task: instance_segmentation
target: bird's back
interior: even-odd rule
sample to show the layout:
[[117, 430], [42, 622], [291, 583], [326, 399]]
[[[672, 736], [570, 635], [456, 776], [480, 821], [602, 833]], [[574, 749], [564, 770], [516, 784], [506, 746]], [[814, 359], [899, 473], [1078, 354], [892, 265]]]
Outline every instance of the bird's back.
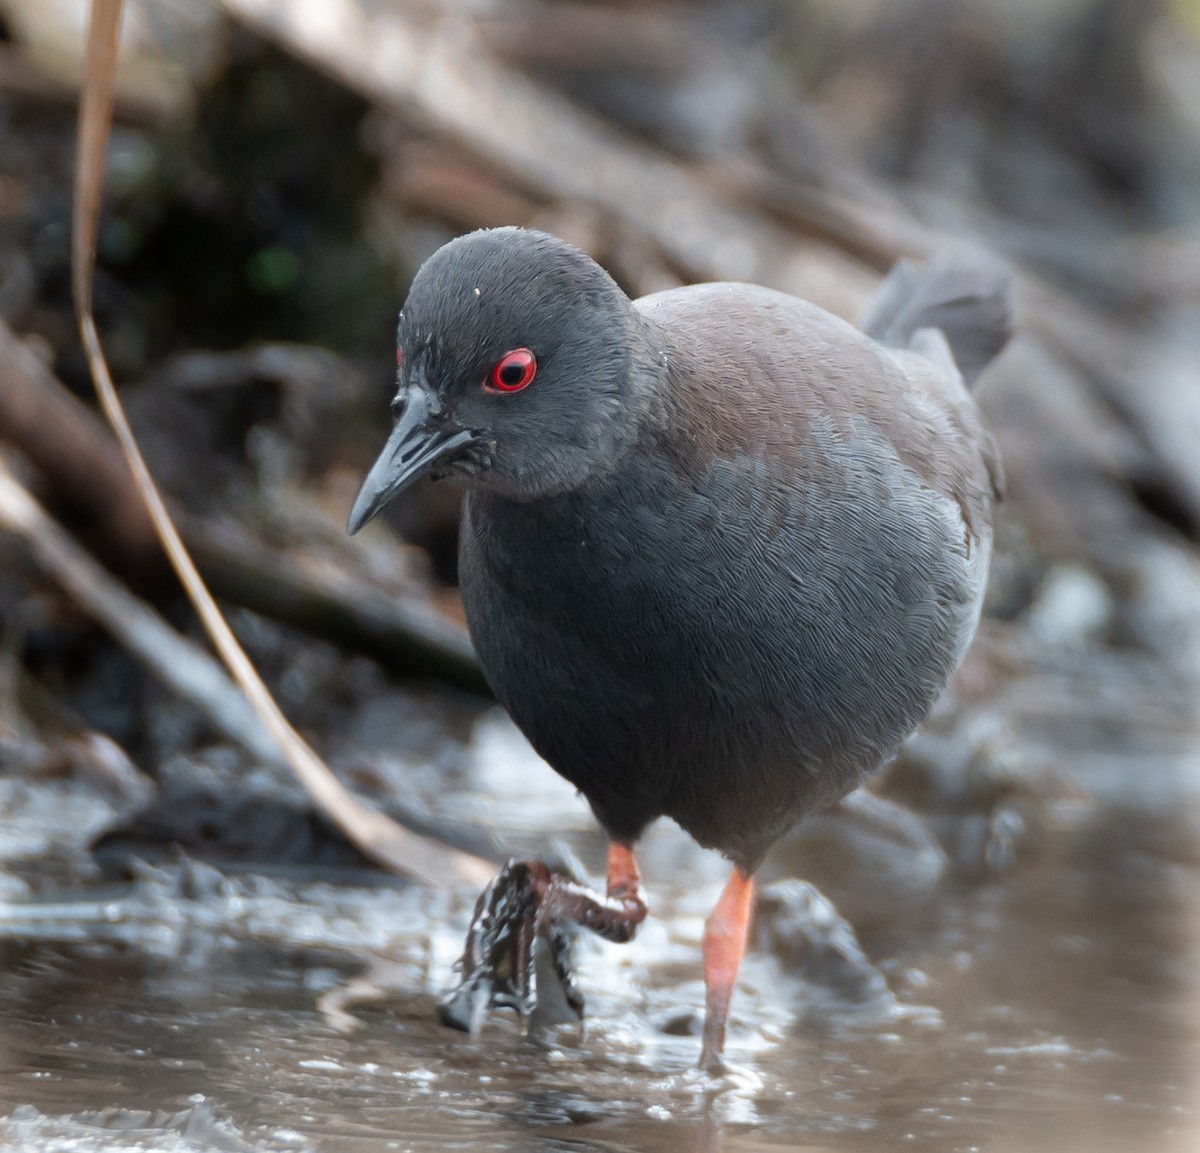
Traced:
[[[729, 455], [747, 451], [789, 461], [801, 448], [810, 422], [823, 416], [844, 428], [853, 420], [866, 420], [931, 489], [955, 501], [968, 524], [990, 524], [990, 511], [1001, 486], [1001, 470], [994, 444], [945, 344], [927, 329], [906, 327], [895, 321], [869, 335], [807, 301], [753, 285], [715, 283], [667, 291], [637, 300], [636, 307], [662, 331], [672, 333], [676, 388], [672, 390], [700, 452]], [[878, 295], [885, 302], [896, 293], [889, 277]], [[712, 387], [720, 388], [731, 403], [713, 404]], [[994, 319], [988, 314], [982, 321], [991, 332]], [[909, 283], [914, 292], [924, 284]]]
[[697, 838], [752, 869], [775, 838], [805, 812], [842, 795], [875, 769], [922, 719], [957, 665], [974, 630], [985, 580], [996, 465], [970, 396], [951, 369], [886, 349], [827, 313], [792, 297], [742, 285], [703, 285], [638, 300], [648, 352], [666, 366], [636, 449], [579, 490], [522, 504], [472, 492], [468, 500], [462, 555], [463, 596], [485, 671], [501, 700], [546, 759], [585, 793], [610, 834], [631, 841], [649, 820], [669, 814]]

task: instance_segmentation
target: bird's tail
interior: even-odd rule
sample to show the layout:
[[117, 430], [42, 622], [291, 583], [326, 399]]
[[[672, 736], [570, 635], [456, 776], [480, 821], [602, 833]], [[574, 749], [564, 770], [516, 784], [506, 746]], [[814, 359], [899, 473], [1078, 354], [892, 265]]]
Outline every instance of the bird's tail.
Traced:
[[1003, 348], [1013, 332], [1012, 275], [1002, 264], [974, 252], [955, 249], [942, 252], [920, 265], [904, 259], [895, 265], [878, 289], [859, 325], [863, 331], [882, 343], [897, 348], [914, 348], [914, 338], [921, 330], [938, 329], [944, 336], [960, 373], [968, 386], [973, 386], [980, 373]]

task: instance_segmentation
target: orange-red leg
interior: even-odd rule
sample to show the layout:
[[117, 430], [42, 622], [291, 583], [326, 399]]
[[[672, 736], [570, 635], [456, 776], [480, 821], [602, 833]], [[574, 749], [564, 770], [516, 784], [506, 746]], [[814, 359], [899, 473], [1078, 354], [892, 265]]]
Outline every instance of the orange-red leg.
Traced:
[[700, 1067], [712, 1073], [723, 1069], [723, 1053], [730, 1002], [746, 942], [754, 895], [754, 879], [735, 868], [705, 926], [703, 941], [703, 955], [706, 992], [706, 1011]]
[[631, 899], [644, 907], [640, 873], [632, 849], [628, 846], [614, 841], [609, 843], [607, 861], [607, 897], [619, 900]]
[[632, 851], [628, 846], [610, 842], [608, 854], [607, 895], [602, 897], [591, 889], [550, 873], [543, 864], [530, 863], [530, 869], [540, 870], [535, 880], [539, 906], [539, 923], [551, 923], [559, 918], [569, 920], [611, 941], [623, 943], [632, 939], [648, 912], [641, 889], [640, 876]]

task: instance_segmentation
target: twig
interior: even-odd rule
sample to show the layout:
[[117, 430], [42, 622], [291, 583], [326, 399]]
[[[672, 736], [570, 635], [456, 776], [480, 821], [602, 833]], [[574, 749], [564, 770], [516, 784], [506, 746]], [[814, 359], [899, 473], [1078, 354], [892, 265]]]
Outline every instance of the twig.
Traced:
[[215, 647], [299, 780], [328, 815], [364, 852], [395, 869], [431, 884], [443, 884], [452, 879], [478, 881], [495, 871], [485, 862], [411, 833], [351, 795], [288, 722], [229, 627], [195, 567], [169, 515], [137, 445], [113, 385], [99, 339], [92, 310], [92, 284], [105, 153], [110, 125], [122, 0], [93, 0], [89, 27], [85, 84], [80, 108], [78, 162], [75, 184], [72, 261], [72, 284], [82, 339], [101, 404], [139, 485], [166, 552]]

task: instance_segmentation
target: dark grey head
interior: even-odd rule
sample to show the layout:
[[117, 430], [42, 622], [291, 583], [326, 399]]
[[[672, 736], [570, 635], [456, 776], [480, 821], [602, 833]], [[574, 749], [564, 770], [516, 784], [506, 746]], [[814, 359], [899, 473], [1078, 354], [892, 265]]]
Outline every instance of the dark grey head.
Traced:
[[462, 236], [441, 248], [419, 269], [400, 317], [398, 332], [398, 386], [395, 429], [363, 485], [350, 516], [349, 529], [355, 533], [407, 485], [421, 475], [456, 476], [469, 484], [513, 499], [528, 500], [577, 487], [598, 469], [607, 469], [636, 434], [634, 362], [639, 322], [629, 300], [604, 270], [582, 252], [543, 232], [503, 227]]

